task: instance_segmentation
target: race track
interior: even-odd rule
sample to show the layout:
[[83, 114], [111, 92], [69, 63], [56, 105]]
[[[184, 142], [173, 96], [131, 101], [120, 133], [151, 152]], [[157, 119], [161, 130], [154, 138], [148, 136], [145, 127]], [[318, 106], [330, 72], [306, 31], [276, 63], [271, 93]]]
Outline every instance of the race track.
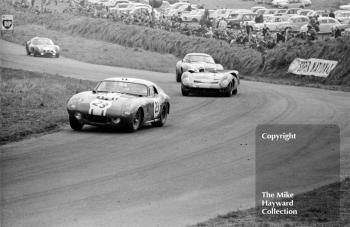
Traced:
[[[65, 226], [99, 226], [158, 226], [162, 227], [183, 226], [196, 223], [236, 209], [248, 208], [254, 206], [255, 154], [255, 129], [258, 124], [307, 124], [338, 124], [341, 129], [341, 153], [342, 175], [350, 175], [350, 143], [350, 93], [300, 87], [295, 87], [243, 81], [237, 96], [231, 98], [211, 97], [182, 97], [179, 84], [175, 82], [175, 75], [89, 64], [65, 58], [36, 58], [25, 55], [24, 47], [0, 40], [1, 66], [36, 71], [41, 71], [90, 80], [99, 80], [107, 77], [120, 76], [138, 77], [151, 80], [160, 85], [171, 97], [171, 113], [166, 126], [162, 128], [146, 127], [132, 135], [119, 130], [110, 130], [87, 127], [81, 132], [74, 132], [68, 127], [60, 132], [1, 146], [1, 168], [2, 222], [3, 226]], [[295, 161], [303, 165], [303, 156], [295, 156]], [[327, 183], [325, 179], [315, 183], [315, 186]]]

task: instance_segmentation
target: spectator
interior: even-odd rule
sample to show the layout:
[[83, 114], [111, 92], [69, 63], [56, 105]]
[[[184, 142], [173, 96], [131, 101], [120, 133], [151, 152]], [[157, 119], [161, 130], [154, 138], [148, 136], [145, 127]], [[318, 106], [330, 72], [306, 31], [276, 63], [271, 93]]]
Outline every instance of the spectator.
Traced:
[[316, 40], [317, 39], [317, 35], [316, 31], [314, 27], [310, 25], [306, 26], [308, 27], [307, 34], [307, 40], [312, 41]]
[[262, 34], [264, 38], [265, 40], [267, 36], [270, 31], [270, 30], [267, 26], [266, 24], [265, 24], [262, 30]]
[[329, 17], [335, 18], [334, 10], [332, 8], [329, 14]]
[[222, 31], [227, 29], [227, 26], [228, 24], [224, 18], [221, 18], [221, 19], [218, 24], [218, 29]]
[[263, 14], [260, 12], [255, 19], [255, 22], [258, 23], [264, 23], [264, 21]]

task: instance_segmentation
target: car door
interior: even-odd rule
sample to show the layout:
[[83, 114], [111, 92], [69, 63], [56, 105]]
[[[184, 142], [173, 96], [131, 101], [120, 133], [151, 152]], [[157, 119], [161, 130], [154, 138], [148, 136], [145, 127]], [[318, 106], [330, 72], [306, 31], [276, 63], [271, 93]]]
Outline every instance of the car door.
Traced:
[[150, 106], [149, 113], [151, 117], [152, 118], [149, 120], [153, 120], [159, 118], [161, 110], [162, 98], [159, 94], [157, 88], [154, 86], [150, 86]]

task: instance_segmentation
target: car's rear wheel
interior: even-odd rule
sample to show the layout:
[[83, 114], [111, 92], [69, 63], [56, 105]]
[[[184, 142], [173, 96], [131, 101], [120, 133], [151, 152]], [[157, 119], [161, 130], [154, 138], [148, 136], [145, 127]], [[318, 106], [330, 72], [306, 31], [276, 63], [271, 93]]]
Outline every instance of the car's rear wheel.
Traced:
[[138, 110], [134, 115], [129, 121], [127, 125], [127, 128], [129, 132], [133, 132], [137, 131], [140, 127], [142, 123], [142, 111], [143, 110], [139, 109]]
[[78, 131], [82, 129], [84, 125], [84, 124], [78, 121], [74, 116], [70, 116], [69, 119], [70, 126], [73, 130]]
[[153, 126], [160, 127], [164, 126], [166, 124], [168, 113], [168, 109], [166, 105], [164, 105], [163, 109], [162, 107], [162, 112], [161, 112], [159, 121], [153, 123]]

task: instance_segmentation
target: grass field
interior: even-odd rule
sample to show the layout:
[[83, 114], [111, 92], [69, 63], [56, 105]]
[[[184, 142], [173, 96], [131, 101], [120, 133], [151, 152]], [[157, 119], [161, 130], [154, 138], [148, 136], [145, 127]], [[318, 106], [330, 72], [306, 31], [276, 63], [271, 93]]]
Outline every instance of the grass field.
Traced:
[[44, 26], [31, 24], [27, 24], [25, 25], [21, 25], [16, 27], [13, 37], [7, 36], [7, 40], [20, 44], [22, 44], [31, 38], [36, 36], [49, 37], [62, 48], [61, 53], [64, 56], [78, 60], [96, 64], [108, 65], [115, 66], [163, 72], [174, 72], [174, 65], [178, 59], [174, 56], [169, 54], [162, 54], [144, 50], [140, 48], [125, 47], [117, 44], [94, 39], [89, 39], [77, 36], [74, 36], [53, 30], [46, 29]]
[[[20, 13], [15, 11], [8, 6], [0, 3], [8, 12], [15, 14], [16, 22], [15, 26], [19, 28], [17, 42], [22, 42], [24, 37], [28, 38], [28, 34], [51, 34], [59, 42], [64, 41], [63, 54], [73, 58], [95, 63], [145, 69], [159, 71], [172, 71], [177, 58], [181, 58], [186, 54], [192, 52], [203, 52], [211, 55], [227, 69], [235, 69], [252, 80], [303, 86], [309, 86], [327, 88], [348, 91], [350, 83], [350, 65], [348, 64], [350, 56], [350, 41], [345, 37], [337, 40], [331, 39], [310, 44], [305, 41], [294, 40], [267, 51], [265, 68], [260, 68], [262, 60], [260, 52], [250, 48], [228, 43], [223, 41], [182, 35], [177, 33], [114, 22], [109, 20], [64, 14], [47, 14], [35, 15], [25, 12]], [[318, 78], [306, 76], [297, 76], [287, 73], [287, 69], [295, 57], [304, 58], [312, 57], [329, 60], [335, 60], [340, 62], [328, 78]], [[118, 54], [125, 49], [125, 59], [121, 59]]]
[[70, 97], [74, 94], [85, 90], [89, 90], [95, 86], [94, 82], [87, 81], [68, 78], [57, 75], [52, 75], [5, 68], [0, 67], [0, 118], [1, 122], [0, 143], [1, 144], [17, 140], [31, 134], [51, 131], [57, 129], [60, 124], [67, 122], [68, 117], [66, 109], [66, 103]]
[[[300, 226], [304, 227], [308, 226], [321, 227], [335, 227], [348, 226], [350, 223], [350, 178], [343, 179], [343, 181], [324, 186], [311, 191], [296, 196], [294, 200], [296, 205], [298, 204], [297, 208], [299, 215], [285, 219], [282, 221], [274, 221], [256, 222], [256, 209], [254, 208], [246, 210], [230, 212], [230, 213], [216, 217], [205, 222], [194, 225], [197, 227], [225, 227], [248, 226], [279, 227], [284, 226], [289, 227]], [[328, 217], [333, 217], [333, 221], [332, 219]], [[275, 219], [275, 217], [270, 217]]]

